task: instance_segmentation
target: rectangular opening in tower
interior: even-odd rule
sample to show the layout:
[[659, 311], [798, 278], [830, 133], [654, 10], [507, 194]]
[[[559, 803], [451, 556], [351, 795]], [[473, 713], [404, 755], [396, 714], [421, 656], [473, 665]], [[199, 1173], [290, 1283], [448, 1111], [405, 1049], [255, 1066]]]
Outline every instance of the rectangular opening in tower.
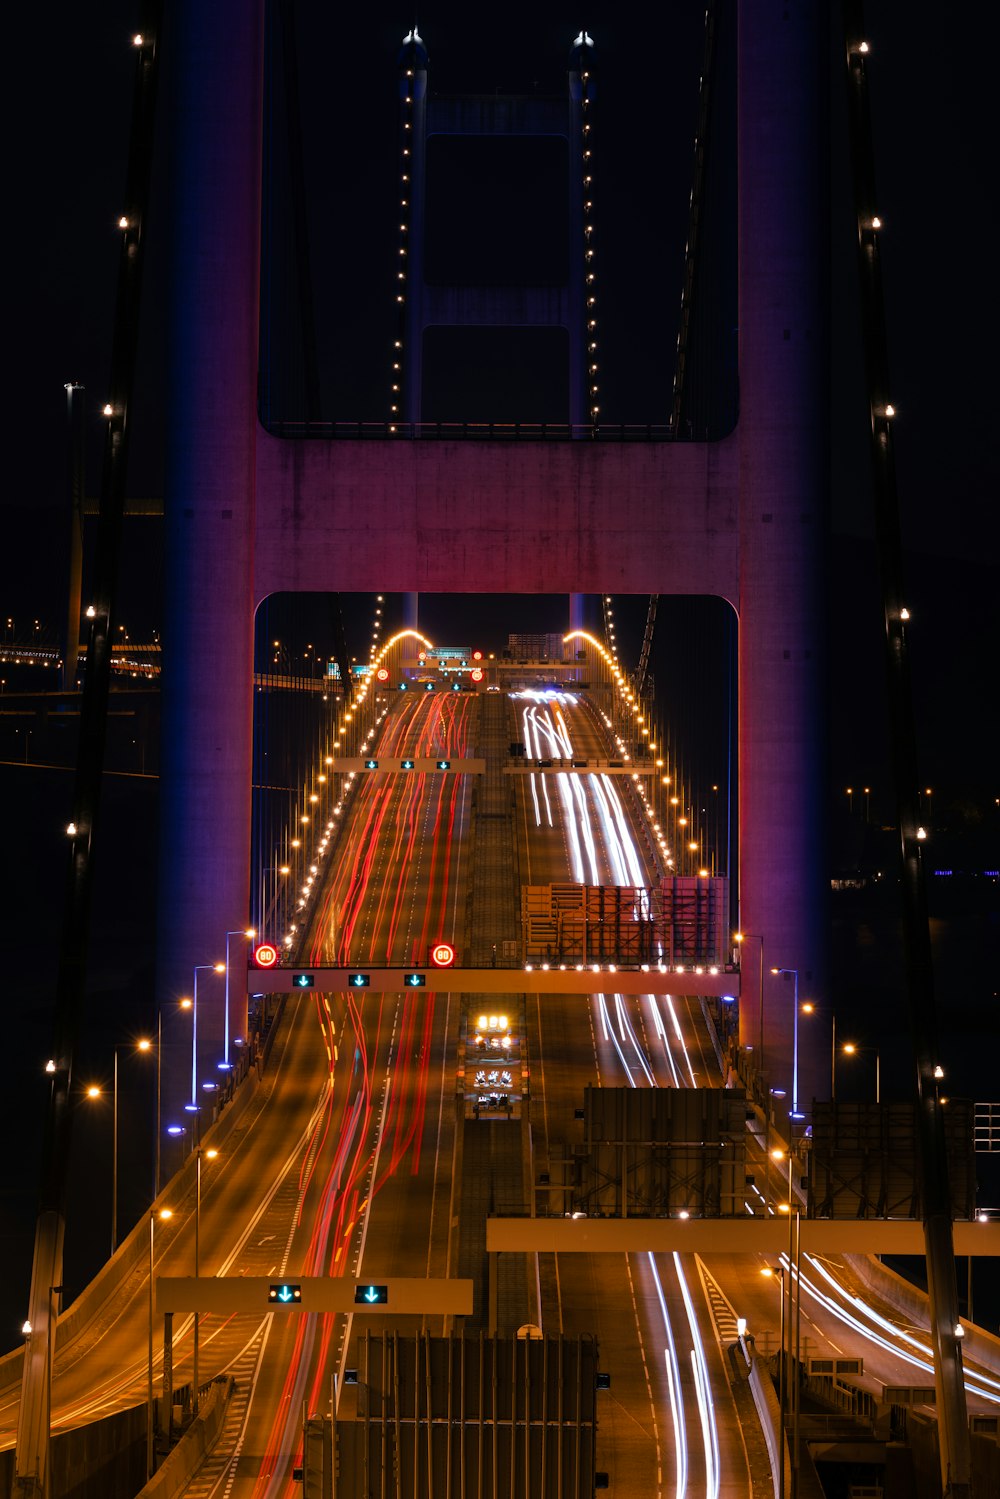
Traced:
[[[257, 933], [304, 960], [327, 958], [423, 964], [430, 930], [482, 966], [519, 960], [524, 941], [573, 945], [590, 907], [567, 887], [668, 887], [677, 926], [670, 941], [676, 954], [707, 912], [697, 881], [727, 877], [735, 866], [735, 614], [718, 598], [661, 597], [640, 686], [637, 668], [651, 624], [648, 595], [389, 593], [274, 594], [260, 603], [255, 624], [254, 735], [251, 924]], [[606, 955], [633, 950], [608, 913], [605, 934], [586, 937]], [[515, 859], [516, 830], [528, 826], [531, 852]], [[451, 873], [428, 882], [422, 873], [437, 860], [449, 863]], [[520, 886], [536, 892], [524, 906]], [[567, 777], [584, 778], [574, 792]]]
[[564, 285], [569, 269], [568, 171], [567, 141], [556, 137], [432, 136], [427, 143], [426, 279], [432, 284], [471, 287]]
[[424, 422], [461, 423], [564, 423], [568, 420], [569, 382], [568, 335], [563, 328], [431, 327], [424, 333], [423, 358], [422, 414]]

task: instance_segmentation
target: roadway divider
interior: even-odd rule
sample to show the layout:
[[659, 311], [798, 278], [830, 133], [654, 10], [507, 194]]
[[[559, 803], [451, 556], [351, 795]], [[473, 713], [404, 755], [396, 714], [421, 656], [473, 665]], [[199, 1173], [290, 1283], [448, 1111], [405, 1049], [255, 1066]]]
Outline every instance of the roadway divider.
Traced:
[[213, 1449], [221, 1433], [235, 1386], [232, 1376], [221, 1376], [211, 1382], [207, 1395], [203, 1396], [199, 1413], [192, 1421], [187, 1430], [165, 1459], [162, 1465], [140, 1491], [135, 1499], [173, 1499], [183, 1493], [205, 1458]]
[[[757, 1356], [751, 1339], [741, 1339], [738, 1345], [747, 1369], [747, 1377], [769, 1458], [771, 1478], [775, 1496], [791, 1493], [791, 1466], [790, 1453], [782, 1423], [778, 1399], [768, 1365]], [[779, 1452], [781, 1462], [784, 1466], [784, 1485], [781, 1484], [781, 1472], [779, 1466]]]

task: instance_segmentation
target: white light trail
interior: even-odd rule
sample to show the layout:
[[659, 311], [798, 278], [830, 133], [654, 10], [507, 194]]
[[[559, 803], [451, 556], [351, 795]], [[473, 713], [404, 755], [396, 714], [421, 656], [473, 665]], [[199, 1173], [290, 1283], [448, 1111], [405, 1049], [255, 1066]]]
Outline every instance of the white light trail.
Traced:
[[683, 1412], [683, 1400], [681, 1388], [680, 1369], [672, 1327], [664, 1293], [653, 1252], [646, 1252], [660, 1306], [667, 1342], [664, 1352], [669, 1397], [672, 1411], [675, 1448], [675, 1499], [683, 1499], [687, 1486], [688, 1455]]

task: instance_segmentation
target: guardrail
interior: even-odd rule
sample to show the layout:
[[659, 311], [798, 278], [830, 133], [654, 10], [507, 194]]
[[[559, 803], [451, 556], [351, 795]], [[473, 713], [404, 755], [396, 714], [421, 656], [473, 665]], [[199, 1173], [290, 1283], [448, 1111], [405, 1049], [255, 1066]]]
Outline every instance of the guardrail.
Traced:
[[428, 440], [546, 441], [661, 442], [692, 439], [688, 433], [681, 440], [671, 424], [607, 424], [459, 422], [370, 422], [285, 420], [272, 418], [263, 424], [270, 435], [285, 438], [311, 439]]

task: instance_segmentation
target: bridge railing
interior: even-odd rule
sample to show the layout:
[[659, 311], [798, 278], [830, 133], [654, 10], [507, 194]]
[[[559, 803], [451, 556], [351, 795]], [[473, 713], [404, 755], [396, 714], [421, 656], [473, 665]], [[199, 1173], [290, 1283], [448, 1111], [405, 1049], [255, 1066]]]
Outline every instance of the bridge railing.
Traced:
[[452, 441], [556, 441], [589, 440], [607, 442], [665, 442], [677, 440], [679, 435], [670, 424], [579, 424], [560, 422], [547, 423], [457, 422], [319, 421], [272, 419], [265, 424], [271, 435], [293, 439], [363, 439], [386, 440], [425, 439]]

